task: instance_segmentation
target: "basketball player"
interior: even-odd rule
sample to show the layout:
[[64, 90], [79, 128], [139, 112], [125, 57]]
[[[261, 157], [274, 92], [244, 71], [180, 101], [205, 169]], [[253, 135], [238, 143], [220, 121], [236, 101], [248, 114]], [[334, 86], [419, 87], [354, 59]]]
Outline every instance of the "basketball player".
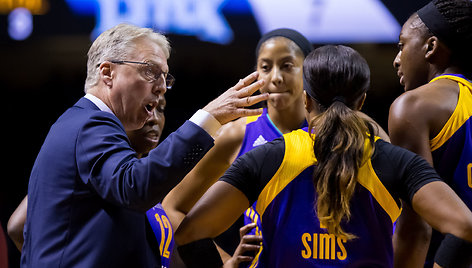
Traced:
[[[400, 82], [404, 87], [406, 92], [396, 99], [390, 108], [389, 121], [389, 131], [392, 143], [403, 147], [424, 157], [436, 170], [444, 181], [449, 184], [470, 209], [472, 209], [472, 137], [470, 133], [472, 129], [470, 118], [472, 114], [472, 100], [471, 65], [472, 55], [470, 47], [472, 40], [472, 2], [467, 0], [434, 0], [413, 14], [404, 24], [399, 39], [399, 51], [394, 61], [394, 66], [398, 71]], [[437, 233], [433, 235], [430, 247], [429, 244], [431, 229], [406, 207], [398, 223], [395, 238], [397, 267], [422, 267], [429, 246], [430, 252], [426, 267], [432, 267], [434, 253], [443, 237]], [[414, 262], [411, 257], [417, 257]]]
[[[185, 204], [180, 204], [173, 199], [184, 197], [202, 196], [206, 188], [201, 186], [202, 193], [182, 192], [184, 182], [209, 186], [217, 180], [237, 157], [256, 147], [283, 135], [283, 134], [307, 125], [304, 114], [302, 94], [303, 90], [302, 75], [303, 60], [312, 49], [311, 43], [302, 35], [296, 31], [289, 29], [278, 29], [267, 33], [261, 37], [256, 48], [257, 69], [260, 80], [265, 80], [265, 84], [261, 91], [271, 93], [261, 116], [243, 118], [224, 126], [215, 141], [215, 146], [209, 152], [178, 186], [169, 193], [164, 200], [163, 204], [169, 216], [173, 215], [180, 222], [185, 215], [192, 207]], [[250, 208], [245, 214], [244, 223], [242, 218], [229, 230], [217, 239], [218, 244], [224, 250], [223, 254], [227, 253], [232, 256], [239, 241], [239, 228], [246, 224], [254, 222], [258, 225], [249, 234], [261, 236], [257, 212]], [[194, 198], [192, 205], [199, 199]]]
[[217, 267], [221, 264], [211, 239], [235, 220], [241, 212], [257, 200], [256, 209], [262, 217], [263, 249], [258, 262], [262, 267], [393, 267], [392, 233], [393, 223], [400, 214], [400, 199], [408, 203], [431, 224], [448, 235], [438, 253], [445, 260], [467, 261], [460, 254], [472, 251], [472, 213], [454, 192], [439, 177], [431, 166], [422, 158], [406, 150], [388, 143], [376, 137], [371, 123], [354, 112], [361, 108], [369, 86], [370, 72], [366, 61], [353, 49], [342, 46], [325, 46], [315, 50], [307, 56], [303, 68], [306, 97], [305, 106], [309, 128], [295, 131], [250, 151], [236, 160], [221, 179], [211, 187], [188, 214], [181, 224], [175, 235], [180, 255], [193, 267]]
[[[254, 148], [292, 131], [307, 126], [303, 101], [303, 81], [302, 77], [303, 61], [305, 57], [312, 49], [312, 45], [303, 35], [292, 29], [277, 29], [263, 35], [259, 41], [256, 48], [257, 70], [259, 74], [259, 79], [265, 80], [265, 85], [259, 90], [270, 94], [262, 115], [240, 119], [224, 126], [215, 141], [215, 145], [209, 152], [178, 186], [173, 189], [164, 199], [163, 204], [173, 222], [180, 222], [205, 190], [219, 178], [235, 159]], [[249, 234], [260, 236], [260, 216], [251, 206], [244, 214], [244, 224], [240, 219], [224, 235], [217, 238], [218, 245], [231, 255], [239, 242], [238, 228], [254, 221], [258, 226]], [[201, 192], [182, 191], [184, 187], [188, 189], [196, 187], [185, 187], [186, 183], [199, 184]], [[174, 200], [185, 195], [189, 200], [183, 200], [179, 203]], [[381, 128], [377, 126], [383, 138], [388, 139], [387, 135]], [[257, 264], [257, 254], [251, 267]], [[365, 114], [360, 113], [363, 117], [368, 118]]]

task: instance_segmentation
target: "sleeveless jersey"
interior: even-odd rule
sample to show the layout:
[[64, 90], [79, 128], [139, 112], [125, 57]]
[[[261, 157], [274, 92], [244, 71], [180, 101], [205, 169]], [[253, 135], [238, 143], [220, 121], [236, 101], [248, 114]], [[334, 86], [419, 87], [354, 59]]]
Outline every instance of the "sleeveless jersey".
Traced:
[[[457, 82], [460, 89], [458, 101], [454, 111], [439, 133], [434, 138], [430, 140], [430, 145], [435, 169], [441, 177], [457, 194], [472, 211], [472, 124], [471, 120], [472, 112], [472, 82], [466, 79], [461, 75], [441, 75], [430, 81], [430, 83], [441, 79], [449, 79]], [[433, 229], [433, 233], [425, 267], [432, 267], [434, 262], [434, 255], [444, 236]]]
[[[237, 156], [237, 158], [247, 152], [254, 148], [271, 141], [282, 136], [282, 132], [276, 127], [269, 117], [267, 108], [264, 108], [261, 115], [247, 117], [245, 135], [241, 148]], [[260, 216], [255, 209], [257, 202], [255, 202], [252, 206], [247, 209], [244, 214], [244, 225], [251, 223], [256, 223], [256, 227], [247, 234], [253, 235], [262, 235], [261, 230]], [[254, 260], [249, 267], [257, 267], [259, 253], [257, 253]], [[305, 120], [301, 127], [307, 127], [307, 123]]]
[[157, 240], [159, 248], [155, 250], [159, 250], [161, 258], [161, 268], [168, 268], [170, 264], [171, 253], [174, 246], [173, 230], [170, 221], [165, 212], [161, 204], [159, 203], [147, 211], [146, 215], [153, 231]]
[[277, 138], [283, 135], [277, 128], [274, 124], [269, 117], [268, 113], [267, 108], [264, 108], [261, 115], [247, 117], [246, 122], [246, 127], [244, 139], [240, 150], [237, 156], [238, 157], [258, 146], [264, 144]]
[[439, 174], [455, 191], [468, 207], [472, 210], [472, 109], [472, 82], [461, 77], [453, 75], [444, 75], [434, 78], [431, 82], [441, 79], [449, 79], [457, 82], [460, 89], [458, 102], [453, 113], [437, 136], [430, 140], [430, 144], [435, 168]]

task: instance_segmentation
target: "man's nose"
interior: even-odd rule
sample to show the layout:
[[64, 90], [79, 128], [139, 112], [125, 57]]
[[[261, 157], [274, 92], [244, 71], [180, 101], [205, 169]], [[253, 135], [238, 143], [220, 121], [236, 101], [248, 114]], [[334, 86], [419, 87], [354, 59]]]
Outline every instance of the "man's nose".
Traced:
[[162, 96], [166, 93], [167, 89], [167, 87], [165, 79], [162, 76], [161, 78], [155, 81], [154, 84], [153, 89], [153, 93], [157, 96]]

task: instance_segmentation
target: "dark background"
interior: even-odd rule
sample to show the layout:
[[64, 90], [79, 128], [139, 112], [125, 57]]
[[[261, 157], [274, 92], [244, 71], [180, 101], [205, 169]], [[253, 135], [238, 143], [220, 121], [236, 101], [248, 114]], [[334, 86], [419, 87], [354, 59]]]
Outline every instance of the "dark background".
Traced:
[[[81, 17], [72, 13], [63, 1], [49, 1], [49, 8], [47, 14], [33, 16], [34, 28], [32, 35], [24, 41], [14, 41], [8, 36], [7, 29], [8, 22], [7, 14], [0, 15], [0, 82], [4, 139], [2, 143], [4, 157], [0, 188], [0, 220], [4, 230], [11, 214], [26, 194], [29, 175], [36, 156], [49, 129], [59, 115], [84, 95], [83, 89], [86, 73], [86, 54], [91, 43], [90, 34], [95, 24], [95, 17]], [[176, 83], [173, 89], [166, 94], [167, 99], [165, 136], [176, 129], [197, 110], [254, 70], [255, 63], [254, 50], [260, 34], [254, 18], [249, 15], [234, 14], [228, 15], [224, 14], [234, 32], [234, 41], [228, 45], [221, 45], [200, 41], [193, 37], [168, 35], [172, 45], [172, 53], [169, 62], [170, 71], [176, 78]], [[396, 97], [402, 93], [392, 62], [397, 52], [396, 44], [349, 44], [363, 55], [371, 66], [372, 84], [363, 111], [375, 119], [387, 131], [387, 119], [389, 106]], [[428, 1], [382, 0], [401, 25], [409, 15]], [[19, 253], [9, 240], [9, 251], [10, 267], [19, 267]]]

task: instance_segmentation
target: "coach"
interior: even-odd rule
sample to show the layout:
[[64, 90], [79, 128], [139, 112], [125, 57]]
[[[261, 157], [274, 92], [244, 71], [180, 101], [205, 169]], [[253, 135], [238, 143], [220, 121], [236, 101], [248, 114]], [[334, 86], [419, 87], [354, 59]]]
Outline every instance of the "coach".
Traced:
[[145, 212], [162, 199], [186, 174], [213, 145], [213, 136], [221, 125], [241, 116], [257, 114], [261, 111], [245, 108], [267, 98], [267, 94], [250, 96], [263, 85], [262, 81], [252, 83], [257, 77], [256, 73], [251, 74], [200, 110], [165, 140], [145, 158], [138, 159], [129, 142], [125, 131], [141, 128], [156, 106], [159, 98], [173, 83], [173, 78], [168, 72], [169, 43], [164, 36], [147, 29], [121, 24], [99, 35], [88, 52], [87, 75], [85, 87], [86, 95], [64, 113], [51, 128], [37, 157], [29, 180], [27, 217], [24, 234], [25, 241], [21, 259], [21, 267], [160, 267], [156, 252], [146, 241]]

